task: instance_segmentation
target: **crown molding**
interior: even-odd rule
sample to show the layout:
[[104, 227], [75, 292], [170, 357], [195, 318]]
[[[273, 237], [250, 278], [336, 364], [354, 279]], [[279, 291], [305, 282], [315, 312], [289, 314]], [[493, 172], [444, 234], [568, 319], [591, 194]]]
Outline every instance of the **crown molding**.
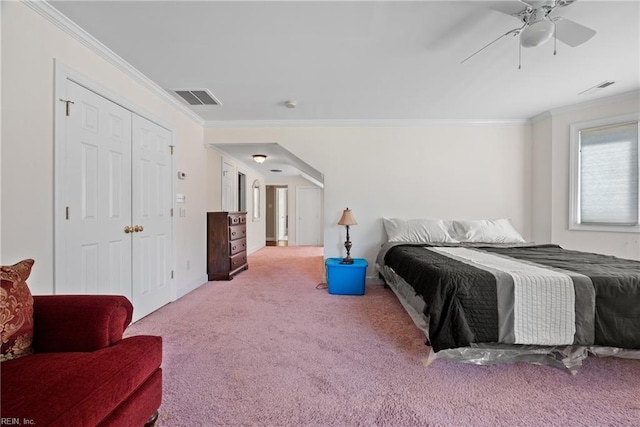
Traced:
[[351, 120], [211, 120], [203, 122], [205, 128], [249, 128], [296, 127], [419, 127], [439, 125], [496, 125], [513, 124], [517, 125], [530, 123], [529, 119], [497, 120], [490, 119], [486, 120], [442, 119], [401, 119], [385, 120], [363, 119], [355, 119]]
[[552, 118], [554, 116], [565, 114], [582, 110], [589, 108], [597, 107], [619, 102], [623, 102], [631, 99], [640, 97], [640, 90], [633, 90], [633, 91], [585, 101], [575, 104], [568, 105], [548, 110], [530, 119], [531, 123], [536, 123], [546, 119]]
[[92, 36], [56, 9], [45, 0], [20, 0], [26, 5], [60, 29], [100, 56], [108, 62], [124, 73], [133, 80], [141, 84], [158, 96], [163, 100], [174, 107], [196, 123], [202, 126], [204, 125], [204, 120], [191, 110], [174, 98], [166, 91], [106, 46]]
[[530, 121], [533, 124], [537, 123], [544, 120], [549, 119], [552, 117], [551, 111], [547, 110], [531, 118]]

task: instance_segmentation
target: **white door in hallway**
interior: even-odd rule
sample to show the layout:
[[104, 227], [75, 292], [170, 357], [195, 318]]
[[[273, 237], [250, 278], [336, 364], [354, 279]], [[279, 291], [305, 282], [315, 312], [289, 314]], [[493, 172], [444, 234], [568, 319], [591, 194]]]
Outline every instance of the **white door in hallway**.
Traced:
[[276, 188], [277, 210], [277, 216], [278, 220], [277, 227], [277, 240], [280, 241], [288, 240], [288, 208], [287, 210], [288, 202], [288, 188], [284, 187], [282, 188]]
[[62, 200], [55, 205], [64, 209], [63, 218], [56, 226], [56, 271], [55, 294], [119, 294], [128, 297], [134, 305], [134, 320], [141, 318], [172, 300], [174, 296], [171, 278], [172, 258], [172, 228], [171, 213], [172, 201], [171, 132], [158, 125], [67, 79], [65, 97], [72, 101], [68, 116], [64, 117], [64, 149], [57, 160], [57, 167], [64, 171], [62, 181], [56, 184], [56, 196]]
[[296, 195], [297, 197], [297, 222], [296, 226], [297, 234], [297, 244], [301, 246], [308, 245], [323, 245], [322, 224], [322, 198], [321, 189], [317, 187], [297, 187]]

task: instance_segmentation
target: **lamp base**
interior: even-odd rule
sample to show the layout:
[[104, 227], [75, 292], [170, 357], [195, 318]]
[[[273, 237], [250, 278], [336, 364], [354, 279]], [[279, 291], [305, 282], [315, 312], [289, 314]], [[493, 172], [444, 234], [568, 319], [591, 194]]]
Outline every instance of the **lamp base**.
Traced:
[[352, 259], [350, 255], [347, 255], [347, 257], [343, 258], [340, 264], [353, 264], [354, 262], [353, 257]]

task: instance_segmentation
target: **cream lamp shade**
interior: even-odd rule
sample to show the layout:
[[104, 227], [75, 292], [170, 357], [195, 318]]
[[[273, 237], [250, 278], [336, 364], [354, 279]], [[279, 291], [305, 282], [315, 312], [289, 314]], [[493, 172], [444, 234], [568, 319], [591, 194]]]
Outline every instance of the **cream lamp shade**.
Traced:
[[353, 215], [351, 210], [348, 209], [350, 208], [346, 208], [343, 212], [341, 217], [338, 223], [338, 225], [342, 225], [346, 226], [357, 225], [357, 223]]

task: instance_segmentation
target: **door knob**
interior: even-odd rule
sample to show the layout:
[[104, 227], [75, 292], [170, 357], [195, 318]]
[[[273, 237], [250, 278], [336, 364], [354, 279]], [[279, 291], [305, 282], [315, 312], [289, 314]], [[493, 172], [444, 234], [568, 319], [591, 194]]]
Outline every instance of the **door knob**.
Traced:
[[135, 232], [134, 231], [133, 227], [125, 226], [124, 231], [124, 232], [128, 234], [129, 233]]
[[142, 232], [144, 230], [143, 226], [139, 225], [137, 225], [133, 227], [133, 231], [136, 232]]

